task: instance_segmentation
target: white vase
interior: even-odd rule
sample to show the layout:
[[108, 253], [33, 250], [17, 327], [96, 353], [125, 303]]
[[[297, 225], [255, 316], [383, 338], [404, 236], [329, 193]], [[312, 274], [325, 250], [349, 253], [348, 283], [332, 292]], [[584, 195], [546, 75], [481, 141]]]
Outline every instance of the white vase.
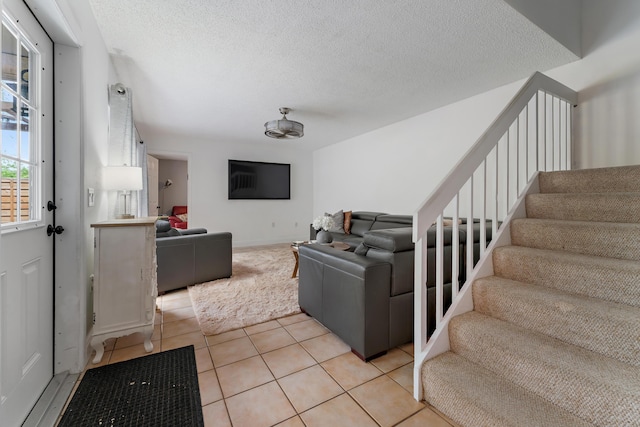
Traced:
[[327, 244], [332, 242], [333, 238], [330, 232], [326, 231], [325, 231], [321, 229], [317, 232], [316, 237], [316, 241], [319, 243], [323, 244]]

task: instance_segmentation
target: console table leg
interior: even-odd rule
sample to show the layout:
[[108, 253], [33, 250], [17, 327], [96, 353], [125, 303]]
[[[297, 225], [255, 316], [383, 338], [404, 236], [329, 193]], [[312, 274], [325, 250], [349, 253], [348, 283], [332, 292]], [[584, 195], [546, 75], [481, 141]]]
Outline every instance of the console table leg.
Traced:
[[103, 356], [104, 352], [104, 344], [102, 340], [102, 338], [96, 337], [95, 337], [91, 339], [91, 346], [95, 351], [96, 353], [92, 362], [94, 364], [96, 364], [100, 362]]
[[152, 352], [153, 350], [153, 344], [151, 340], [154, 328], [152, 324], [151, 326], [145, 328], [144, 334], [145, 338], [144, 345], [146, 352]]

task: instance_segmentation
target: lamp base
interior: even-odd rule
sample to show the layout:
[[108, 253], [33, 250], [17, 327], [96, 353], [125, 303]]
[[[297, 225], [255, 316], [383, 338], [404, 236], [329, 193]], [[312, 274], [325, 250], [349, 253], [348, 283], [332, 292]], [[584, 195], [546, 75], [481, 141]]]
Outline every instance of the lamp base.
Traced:
[[120, 215], [116, 215], [116, 219], [131, 219], [135, 218], [135, 216], [131, 214], [118, 214]]

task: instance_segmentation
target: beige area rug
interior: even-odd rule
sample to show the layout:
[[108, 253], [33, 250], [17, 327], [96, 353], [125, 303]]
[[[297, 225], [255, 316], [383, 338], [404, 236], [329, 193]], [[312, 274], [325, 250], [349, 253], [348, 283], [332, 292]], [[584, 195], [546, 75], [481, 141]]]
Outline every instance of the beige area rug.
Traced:
[[298, 278], [291, 278], [295, 262], [289, 243], [274, 245], [234, 249], [232, 260], [232, 277], [213, 281], [188, 287], [190, 297], [202, 331], [207, 336], [260, 323], [299, 312], [298, 297]]

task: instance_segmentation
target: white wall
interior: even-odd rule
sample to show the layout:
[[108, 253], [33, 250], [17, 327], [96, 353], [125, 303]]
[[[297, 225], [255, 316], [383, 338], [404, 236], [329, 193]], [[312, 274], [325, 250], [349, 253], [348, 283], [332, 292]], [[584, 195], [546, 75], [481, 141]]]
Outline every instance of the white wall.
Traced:
[[640, 56], [637, 51], [640, 44], [640, 3], [636, 0], [618, 0], [612, 1], [584, 0], [583, 23], [583, 49], [585, 56], [581, 61], [553, 70], [547, 73], [552, 77], [579, 91], [579, 104], [576, 110], [576, 131], [578, 143], [575, 152], [575, 167], [582, 168], [640, 164], [640, 121], [637, 116], [640, 109]]
[[[314, 152], [313, 214], [341, 209], [372, 210], [411, 214], [453, 167], [462, 154], [466, 152], [521, 86], [521, 81], [380, 129]], [[637, 53], [640, 42], [640, 3], [636, 0], [620, 0], [612, 1], [584, 0], [582, 44], [584, 59], [545, 73], [580, 92], [575, 118], [576, 146], [574, 150], [574, 168], [581, 168], [640, 164], [640, 121], [637, 114], [640, 109], [640, 57]], [[341, 171], [349, 171], [350, 178], [346, 181]]]
[[[309, 238], [309, 224], [312, 219], [312, 157], [310, 152], [278, 146], [278, 142], [265, 138], [264, 146], [260, 147], [207, 140], [190, 140], [180, 136], [164, 135], [142, 135], [148, 146], [148, 153], [188, 159], [189, 187], [188, 201], [189, 209], [189, 228], [204, 227], [210, 231], [228, 231], [233, 233], [233, 246], [243, 246], [276, 243]], [[291, 163], [291, 200], [228, 200], [228, 159], [286, 163]]]
[[[73, 31], [82, 48], [55, 43], [56, 100], [56, 175], [57, 223], [66, 227], [56, 246], [56, 300], [55, 373], [66, 371], [81, 372], [87, 361], [87, 338], [91, 325], [92, 312], [91, 275], [93, 271], [93, 234], [90, 224], [107, 218], [107, 200], [100, 190], [99, 179], [101, 167], [107, 163], [108, 120], [107, 89], [108, 83], [113, 81], [115, 72], [96, 24], [88, 2], [65, 2], [64, 12], [68, 21], [73, 24]], [[94, 187], [96, 196], [94, 207], [87, 207], [87, 190]]]
[[412, 214], [416, 209], [478, 138], [518, 89], [520, 85], [512, 84], [380, 129], [314, 152], [314, 216], [325, 211], [350, 210], [369, 210], [400, 214]]

